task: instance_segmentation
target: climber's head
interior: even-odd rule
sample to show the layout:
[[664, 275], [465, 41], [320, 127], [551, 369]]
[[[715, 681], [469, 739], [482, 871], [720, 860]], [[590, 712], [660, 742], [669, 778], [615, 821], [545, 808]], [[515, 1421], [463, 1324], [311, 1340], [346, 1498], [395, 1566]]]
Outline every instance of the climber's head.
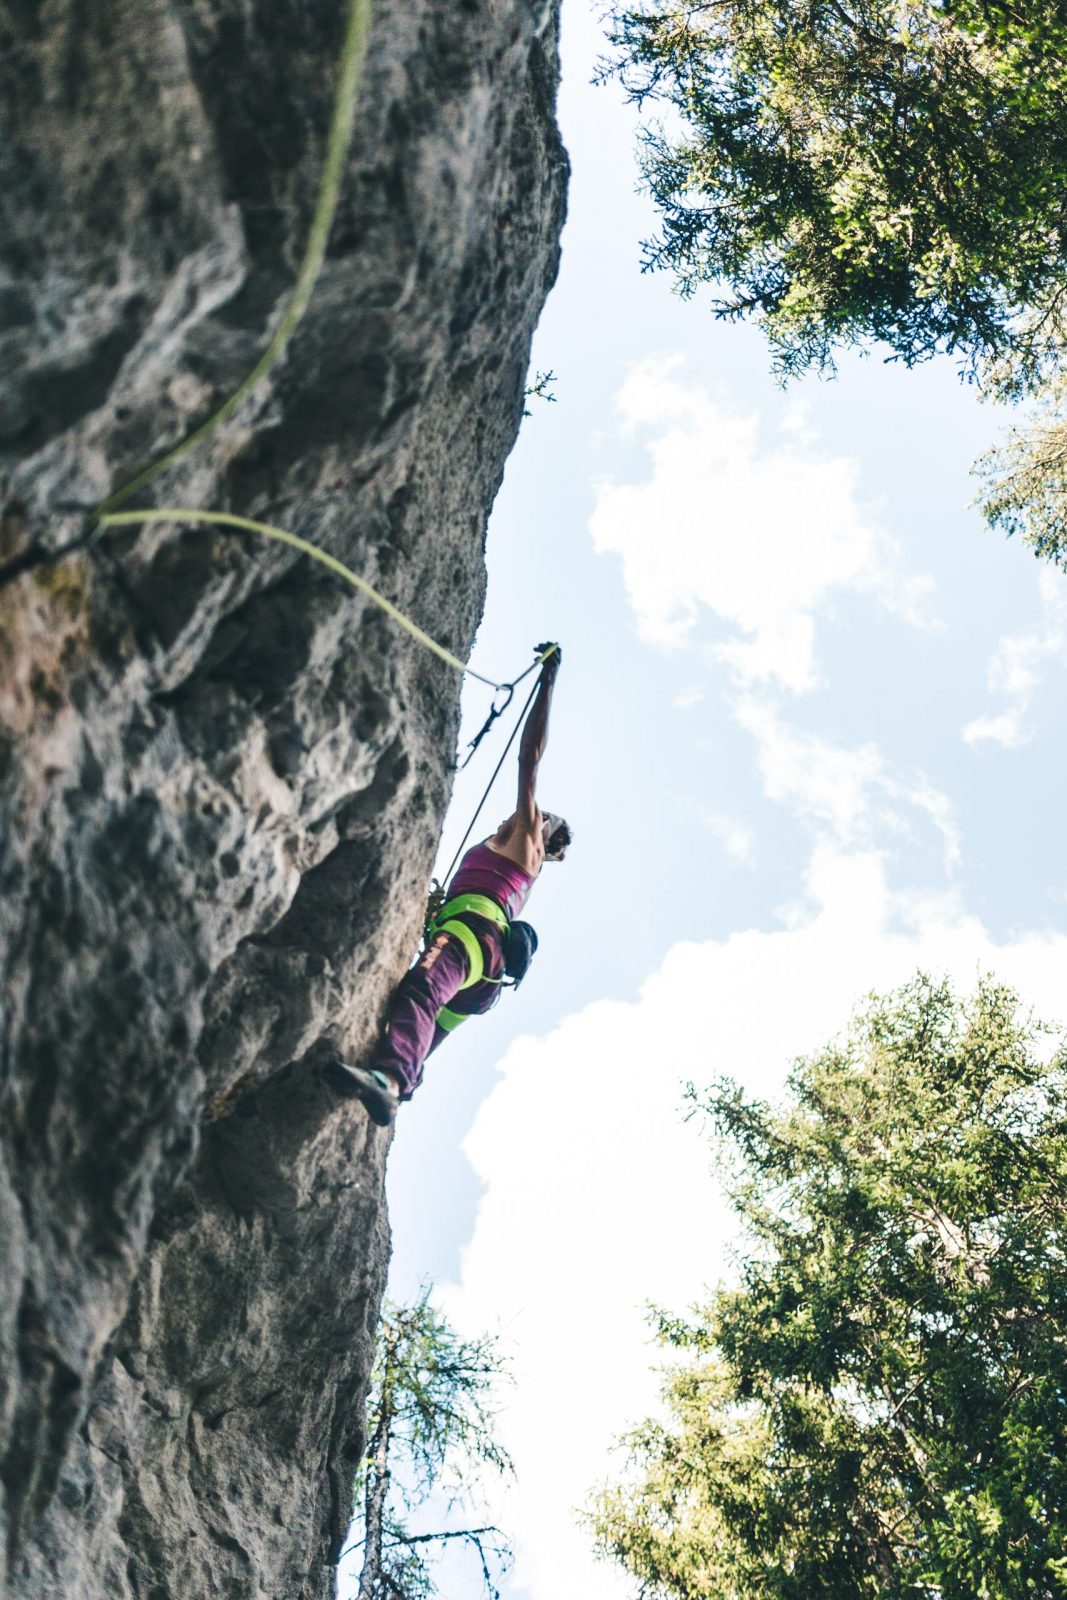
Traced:
[[572, 833], [569, 824], [562, 818], [548, 811], [542, 811], [543, 837], [546, 861], [560, 861], [564, 859], [568, 847], [572, 839]]

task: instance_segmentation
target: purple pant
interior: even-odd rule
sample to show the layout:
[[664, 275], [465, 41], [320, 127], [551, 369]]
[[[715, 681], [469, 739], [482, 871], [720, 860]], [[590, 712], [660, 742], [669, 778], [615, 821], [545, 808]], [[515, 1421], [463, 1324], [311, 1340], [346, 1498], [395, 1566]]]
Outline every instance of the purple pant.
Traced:
[[[391, 1002], [384, 1036], [371, 1064], [373, 1068], [394, 1073], [401, 1082], [401, 1098], [408, 1099], [421, 1081], [423, 1064], [426, 1058], [448, 1034], [436, 1025], [437, 1012], [457, 995], [469, 974], [466, 952], [458, 939], [448, 934], [440, 934], [399, 985]], [[502, 959], [490, 942], [486, 969], [492, 976], [502, 965]], [[478, 993], [484, 986], [488, 991], [487, 998], [492, 999], [496, 990], [479, 984], [465, 992], [465, 1001], [475, 1001], [470, 1010], [476, 1010]]]

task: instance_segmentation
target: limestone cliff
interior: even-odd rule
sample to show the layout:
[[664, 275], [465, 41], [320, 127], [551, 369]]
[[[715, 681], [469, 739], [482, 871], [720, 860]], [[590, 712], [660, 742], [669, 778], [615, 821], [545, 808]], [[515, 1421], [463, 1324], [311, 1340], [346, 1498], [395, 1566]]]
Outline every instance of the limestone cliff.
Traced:
[[[453, 766], [459, 685], [455, 676], [318, 566], [244, 536], [169, 528], [109, 535], [82, 555], [16, 572], [20, 555], [56, 549], [84, 527], [82, 513], [210, 411], [254, 363], [294, 277], [314, 198], [344, 17], [339, 0], [0, 0], [0, 559], [9, 575], [0, 590], [0, 1501], [7, 1594], [97, 1600], [310, 1600], [330, 1595], [360, 1439], [360, 1409], [389, 1244], [381, 1190], [387, 1138], [321, 1088], [314, 1064], [331, 1045], [358, 1059], [375, 1034], [386, 994], [412, 955]], [[146, 500], [219, 508], [283, 523], [349, 562], [460, 655], [468, 650], [484, 599], [484, 526], [519, 422], [531, 331], [556, 268], [566, 168], [554, 121], [555, 18], [552, 0], [378, 0], [340, 212], [313, 303], [285, 358], [231, 423], [154, 485]]]

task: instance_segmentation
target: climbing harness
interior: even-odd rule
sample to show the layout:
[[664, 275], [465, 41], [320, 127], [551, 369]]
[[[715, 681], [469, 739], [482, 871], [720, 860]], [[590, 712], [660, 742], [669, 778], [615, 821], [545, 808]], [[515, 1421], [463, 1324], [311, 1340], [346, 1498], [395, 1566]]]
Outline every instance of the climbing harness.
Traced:
[[[503, 979], [486, 977], [484, 950], [476, 933], [467, 923], [458, 919], [464, 915], [476, 915], [490, 922], [500, 931], [506, 949], [511, 923], [503, 909], [489, 897], [476, 893], [463, 893], [446, 902], [442, 907], [438, 917], [427, 929], [427, 943], [443, 933], [458, 939], [464, 951], [467, 962], [467, 976], [457, 993], [461, 993], [482, 982], [500, 986]], [[456, 1010], [446, 1005], [438, 1009], [435, 1021], [446, 1032], [452, 1031], [471, 1014]], [[490, 1004], [495, 1003], [499, 989]]]
[[[444, 933], [457, 937], [464, 948], [468, 963], [468, 975], [461, 987], [460, 992], [484, 980], [484, 954], [476, 934], [467, 924], [456, 919], [462, 914], [475, 914], [494, 924], [506, 940], [510, 929], [510, 920], [502, 908], [489, 897], [476, 893], [463, 893], [446, 902], [438, 918], [430, 929], [432, 938]], [[499, 980], [485, 979], [490, 982]]]
[[[501, 907], [489, 897], [478, 893], [463, 893], [445, 902], [427, 932], [428, 942], [442, 933], [458, 938], [467, 958], [468, 974], [457, 993], [462, 993], [480, 983], [497, 985], [497, 992], [482, 1011], [495, 1004], [501, 986], [518, 988], [527, 971], [538, 944], [536, 931], [525, 921], [511, 921]], [[476, 933], [462, 918], [468, 915], [483, 917], [501, 932], [504, 958], [504, 974], [495, 978], [486, 975], [484, 951]], [[435, 1019], [438, 1026], [448, 1033], [476, 1012], [459, 1011], [447, 1005], [440, 1008]]]

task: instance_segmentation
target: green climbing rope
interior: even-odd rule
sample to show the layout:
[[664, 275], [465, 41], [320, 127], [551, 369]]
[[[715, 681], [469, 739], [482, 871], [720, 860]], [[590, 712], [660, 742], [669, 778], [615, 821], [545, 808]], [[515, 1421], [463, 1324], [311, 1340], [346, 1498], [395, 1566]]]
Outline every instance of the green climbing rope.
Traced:
[[[173, 464], [225, 422], [281, 356], [308, 307], [323, 261], [336, 211], [353, 129], [356, 104], [366, 55], [373, 0], [348, 0], [347, 24], [339, 64], [337, 89], [319, 189], [303, 260], [287, 306], [263, 354], [241, 384], [206, 421], [105, 500], [89, 518], [86, 534], [70, 548], [80, 548], [101, 528], [172, 522], [203, 523], [250, 532], [289, 546], [319, 562], [368, 598], [414, 639], [452, 668], [507, 696], [506, 707], [516, 685], [551, 652], [544, 652], [515, 682], [499, 683], [477, 672], [426, 633], [359, 574], [320, 547], [278, 526], [225, 512], [176, 507], [119, 512], [115, 508]], [[502, 706], [491, 711], [485, 732], [502, 710]]]
[[256, 533], [268, 539], [285, 544], [311, 557], [342, 578], [372, 601], [413, 638], [451, 667], [497, 691], [512, 687], [481, 675], [432, 638], [367, 581], [345, 564], [319, 547], [295, 534], [271, 524], [228, 513], [179, 507], [101, 514], [98, 521], [102, 527], [114, 527], [166, 522], [209, 523]]
[[319, 189], [305, 252], [289, 301], [273, 335], [259, 360], [229, 398], [203, 423], [105, 500], [94, 515], [101, 521], [104, 516], [159, 475], [231, 417], [258, 382], [280, 358], [307, 309], [322, 265], [336, 210], [352, 134], [356, 103], [364, 64], [371, 20], [372, 0], [349, 0], [347, 23], [341, 54], [336, 95]]

